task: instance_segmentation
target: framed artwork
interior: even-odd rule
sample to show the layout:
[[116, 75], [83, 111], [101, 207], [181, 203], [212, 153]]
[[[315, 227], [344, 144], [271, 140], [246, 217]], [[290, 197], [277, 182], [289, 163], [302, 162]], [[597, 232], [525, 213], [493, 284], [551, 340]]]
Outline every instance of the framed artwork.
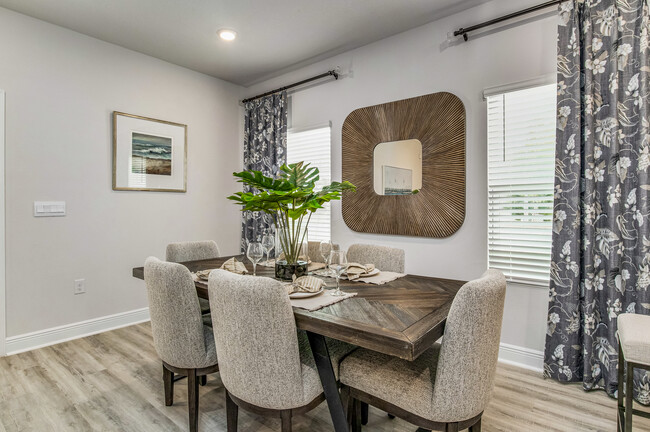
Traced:
[[187, 142], [187, 129], [186, 125], [114, 111], [113, 116], [113, 190], [157, 191], [168, 192], [186, 192]]

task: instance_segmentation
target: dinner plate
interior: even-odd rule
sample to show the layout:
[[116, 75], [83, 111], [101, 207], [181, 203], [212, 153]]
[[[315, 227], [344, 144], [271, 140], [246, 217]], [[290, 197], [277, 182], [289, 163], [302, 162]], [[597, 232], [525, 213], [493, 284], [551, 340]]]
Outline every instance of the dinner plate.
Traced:
[[290, 294], [289, 293], [289, 298], [294, 299], [308, 298], [311, 297], [315, 296], [323, 292], [325, 288], [321, 288], [319, 291], [315, 292], [297, 292]]

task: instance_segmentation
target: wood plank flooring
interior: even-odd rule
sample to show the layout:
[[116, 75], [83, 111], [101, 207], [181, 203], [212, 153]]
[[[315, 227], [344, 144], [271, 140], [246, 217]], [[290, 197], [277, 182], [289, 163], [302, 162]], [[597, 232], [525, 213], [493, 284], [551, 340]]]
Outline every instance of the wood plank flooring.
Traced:
[[[29, 431], [187, 431], [186, 379], [176, 383], [174, 407], [164, 407], [161, 366], [152, 344], [150, 325], [145, 323], [21, 354], [0, 358], [0, 432]], [[542, 379], [538, 373], [499, 364], [494, 394], [483, 419], [483, 432], [503, 431], [548, 432], [615, 431], [615, 401], [601, 392], [585, 393], [579, 384], [566, 385]], [[226, 431], [224, 391], [217, 373], [209, 377], [207, 386], [200, 389], [200, 431]], [[322, 404], [308, 414], [294, 418], [294, 431], [330, 432], [332, 428], [326, 404]], [[371, 408], [369, 424], [363, 431], [396, 432], [413, 432], [417, 428], [399, 419], [391, 420], [381, 411]], [[279, 431], [280, 419], [269, 419], [248, 414], [240, 410], [240, 431]], [[635, 418], [634, 431], [650, 432], [650, 420]]]

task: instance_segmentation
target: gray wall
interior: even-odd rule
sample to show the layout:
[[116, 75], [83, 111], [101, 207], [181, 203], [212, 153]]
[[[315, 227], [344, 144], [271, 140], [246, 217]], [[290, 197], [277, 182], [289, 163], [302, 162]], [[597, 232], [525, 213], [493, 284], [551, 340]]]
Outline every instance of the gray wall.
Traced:
[[[487, 266], [487, 181], [486, 106], [481, 94], [485, 88], [512, 83], [554, 73], [556, 60], [556, 18], [545, 13], [545, 18], [531, 20], [498, 32], [470, 36], [471, 41], [441, 50], [448, 32], [535, 4], [538, 0], [516, 1], [496, 0], [441, 20], [349, 52], [267, 81], [246, 90], [247, 96], [323, 72], [338, 65], [347, 76], [338, 81], [314, 86], [291, 95], [292, 126], [299, 127], [332, 121], [332, 153], [333, 179], [341, 180], [341, 127], [347, 115], [358, 108], [441, 91], [453, 92], [464, 102], [467, 116], [467, 208], [465, 223], [457, 233], [447, 239], [438, 239], [362, 234], [351, 231], [343, 222], [339, 202], [333, 204], [332, 228], [333, 239], [345, 246], [359, 241], [404, 248], [406, 252], [406, 270], [411, 273], [467, 280], [480, 276]], [[548, 294], [545, 288], [510, 285], [508, 291], [502, 341], [526, 350], [533, 350], [535, 366], [541, 366], [538, 351], [543, 349]]]
[[[167, 242], [194, 239], [216, 239], [224, 253], [236, 253], [239, 241], [239, 210], [225, 200], [225, 196], [238, 188], [230, 173], [240, 166], [240, 118], [238, 106], [242, 88], [198, 73], [0, 8], [0, 87], [6, 91], [6, 163], [7, 337], [147, 307], [144, 283], [131, 277], [131, 267], [142, 265], [149, 254], [163, 257]], [[187, 193], [115, 192], [111, 189], [112, 161], [111, 114], [114, 110], [181, 123], [188, 125], [188, 164]], [[67, 202], [67, 216], [59, 218], [33, 218], [34, 200], [62, 200]], [[73, 279], [85, 278], [87, 294], [73, 296]]]

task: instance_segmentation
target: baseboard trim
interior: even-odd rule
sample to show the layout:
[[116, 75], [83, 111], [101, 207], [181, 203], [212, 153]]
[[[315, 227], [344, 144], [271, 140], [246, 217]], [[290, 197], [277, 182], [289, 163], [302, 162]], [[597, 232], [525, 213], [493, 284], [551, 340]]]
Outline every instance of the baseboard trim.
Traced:
[[499, 362], [539, 372], [543, 372], [543, 366], [544, 356], [542, 351], [532, 349], [509, 344], [501, 343], [499, 353]]
[[70, 324], [16, 336], [6, 338], [6, 354], [10, 355], [28, 351], [108, 331], [140, 323], [145, 322], [150, 320], [149, 311], [149, 307]]

